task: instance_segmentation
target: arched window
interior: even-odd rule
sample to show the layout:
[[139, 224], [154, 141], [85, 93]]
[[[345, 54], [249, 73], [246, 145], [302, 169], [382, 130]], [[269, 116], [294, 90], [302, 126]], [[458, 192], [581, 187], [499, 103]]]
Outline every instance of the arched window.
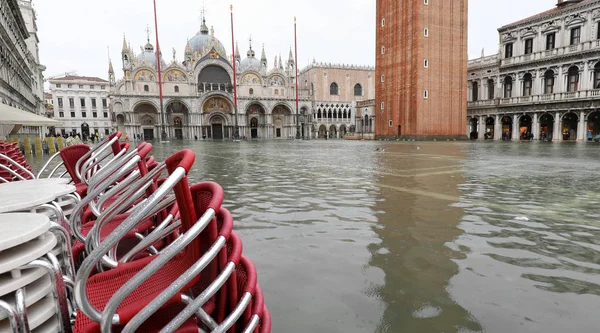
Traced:
[[523, 80], [523, 96], [527, 97], [532, 95], [532, 75], [529, 73], [528, 73], [524, 75]]
[[354, 96], [362, 96], [363, 94], [363, 90], [361, 85], [357, 83], [354, 88]]
[[[594, 89], [600, 89], [600, 61], [595, 65], [594, 70], [594, 86], [593, 84]], [[600, 33], [600, 23], [599, 25], [599, 35]]]
[[495, 84], [493, 79], [489, 79], [487, 82], [488, 94], [488, 99], [490, 99], [490, 100], [495, 98]]
[[474, 102], [478, 101], [479, 93], [479, 83], [475, 81], [475, 82], [472, 83], [472, 101]]
[[554, 84], [555, 78], [554, 80], [555, 75], [553, 71], [549, 70], [545, 72], [544, 77], [544, 93], [547, 94], [552, 94], [554, 89]]
[[512, 77], [508, 76], [507, 76], [504, 81], [504, 98], [508, 98], [512, 97], [512, 88], [513, 82]]
[[576, 66], [571, 66], [573, 67], [569, 68], [568, 75], [568, 92], [574, 92], [578, 91], [579, 85], [579, 68]]
[[338, 84], [334, 82], [330, 86], [330, 95], [339, 95], [339, 89]]
[[322, 118], [322, 114], [320, 109], [319, 109], [317, 114], [317, 118], [320, 118], [318, 119]]
[[333, 118], [336, 119], [337, 119], [337, 110], [333, 110]]
[[338, 119], [342, 119], [342, 112], [340, 109], [338, 112]]
[[254, 91], [253, 88], [250, 88], [249, 91], [249, 95], [254, 95]]
[[328, 119], [332, 119], [333, 117], [332, 118], [332, 114], [331, 110], [329, 110], [328, 115]]
[[179, 86], [175, 86], [174, 88], [174, 92], [177, 93], [179, 93]]
[[148, 85], [144, 85], [144, 90], [145, 92], [149, 92], [149, 86]]

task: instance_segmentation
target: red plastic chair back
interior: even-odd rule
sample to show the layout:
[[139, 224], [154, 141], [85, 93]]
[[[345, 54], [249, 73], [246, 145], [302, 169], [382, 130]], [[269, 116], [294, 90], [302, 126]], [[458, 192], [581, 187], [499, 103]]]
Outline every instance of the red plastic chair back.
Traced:
[[75, 168], [77, 163], [83, 156], [89, 152], [91, 148], [87, 145], [81, 144], [70, 146], [64, 148], [60, 150], [60, 155], [66, 168], [74, 183], [78, 184], [82, 183], [82, 180], [78, 178]]

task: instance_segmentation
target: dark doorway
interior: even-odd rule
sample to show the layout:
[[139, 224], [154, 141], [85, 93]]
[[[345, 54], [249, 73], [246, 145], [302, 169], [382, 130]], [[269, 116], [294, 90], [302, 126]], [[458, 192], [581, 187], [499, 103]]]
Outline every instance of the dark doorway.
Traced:
[[178, 128], [176, 129], [175, 130], [175, 135], [176, 139], [181, 140], [183, 140], [183, 133], [182, 129]]
[[144, 136], [144, 140], [154, 140], [154, 130], [152, 129], [145, 129], [143, 130]]
[[88, 139], [90, 135], [90, 131], [89, 126], [87, 123], [85, 123], [81, 125], [82, 138], [83, 140], [87, 140]]
[[401, 125], [398, 125], [398, 136], [399, 136], [403, 135], [400, 133], [402, 133], [401, 130]]
[[251, 121], [251, 138], [254, 139], [258, 138], [258, 119], [256, 118], [252, 118]]
[[221, 124], [213, 124], [212, 127], [213, 140], [223, 140], [223, 129]]
[[281, 137], [281, 130], [282, 129], [278, 128], [276, 130], [276, 137], [279, 138]]

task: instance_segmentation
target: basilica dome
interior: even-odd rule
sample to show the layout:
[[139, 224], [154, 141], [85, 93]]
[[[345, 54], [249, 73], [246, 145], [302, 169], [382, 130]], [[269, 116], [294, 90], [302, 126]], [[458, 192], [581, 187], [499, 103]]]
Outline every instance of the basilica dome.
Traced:
[[247, 58], [244, 59], [240, 62], [239, 67], [239, 71], [242, 72], [252, 70], [256, 71], [260, 71], [261, 67], [262, 67], [261, 62], [259, 59], [255, 58], [255, 54], [253, 50], [251, 49], [250, 49], [247, 54]]
[[[143, 47], [143, 52], [138, 55], [136, 59], [140, 63], [145, 62], [151, 66], [155, 68], [157, 68], [157, 60], [156, 53], [152, 44], [148, 43]], [[166, 67], [166, 63], [164, 61], [161, 55], [161, 67], [164, 68]]]
[[193, 54], [198, 54], [198, 58], [202, 58], [208, 54], [213, 48], [218, 52], [221, 57], [227, 58], [226, 51], [222, 43], [218, 39], [214, 37], [214, 32], [213, 30], [210, 35], [204, 20], [203, 24], [199, 32], [193, 37], [188, 42], [189, 46], [189, 50]]

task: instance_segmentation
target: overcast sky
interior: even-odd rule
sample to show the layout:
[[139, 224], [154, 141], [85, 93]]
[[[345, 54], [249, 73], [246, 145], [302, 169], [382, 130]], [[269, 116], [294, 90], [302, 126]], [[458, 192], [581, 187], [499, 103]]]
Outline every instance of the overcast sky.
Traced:
[[[293, 24], [295, 15], [298, 19], [298, 55], [301, 69], [314, 59], [321, 62], [374, 65], [375, 53], [375, 0], [304, 0], [300, 1], [282, 0], [204, 0], [208, 27], [214, 26], [216, 37], [222, 41], [229, 53], [231, 49], [231, 37], [229, 3], [234, 5], [235, 40], [239, 41], [240, 51], [243, 58], [248, 48], [248, 38], [252, 35], [254, 48], [260, 56], [260, 48], [264, 43], [270, 67], [275, 56], [281, 54], [286, 61], [294, 38]], [[103, 0], [99, 1], [81, 0], [33, 0], [37, 12], [42, 64], [47, 66], [46, 77], [74, 70], [80, 75], [107, 78], [108, 59], [108, 47], [118, 77], [122, 76], [120, 55], [124, 33], [136, 53], [140, 53], [140, 47], [146, 43], [146, 27], [150, 26], [152, 44], [155, 44], [152, 0]], [[497, 28], [503, 25], [553, 7], [557, 0], [469, 0], [469, 58], [479, 57], [483, 47], [487, 55], [497, 52], [498, 46]], [[172, 49], [176, 49], [178, 61], [182, 59], [187, 39], [195, 35], [200, 27], [202, 0], [157, 0], [159, 31], [163, 57], [169, 64], [173, 56]]]

